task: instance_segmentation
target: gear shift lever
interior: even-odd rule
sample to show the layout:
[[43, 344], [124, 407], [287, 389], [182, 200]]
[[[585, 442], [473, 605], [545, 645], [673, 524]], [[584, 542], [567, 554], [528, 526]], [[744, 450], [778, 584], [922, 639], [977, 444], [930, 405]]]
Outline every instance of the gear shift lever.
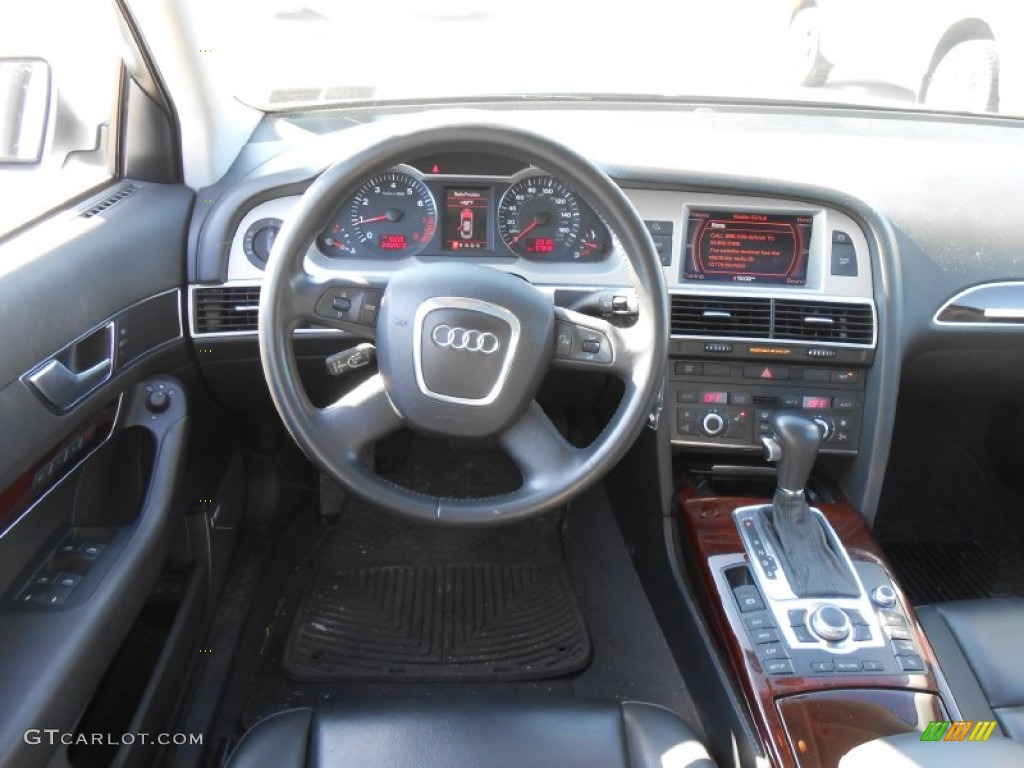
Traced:
[[[859, 596], [857, 581], [832, 547], [819, 518], [811, 513], [806, 502], [804, 491], [816, 458], [822, 436], [817, 425], [802, 414], [781, 411], [774, 414], [770, 424], [782, 456], [778, 457], [777, 488], [769, 514], [767, 530], [776, 538], [783, 566], [793, 591], [798, 597], [828, 597]], [[775, 446], [765, 443], [771, 455]]]
[[777, 475], [777, 488], [788, 493], [803, 495], [811, 471], [815, 462], [821, 439], [820, 430], [814, 422], [801, 415], [783, 411], [775, 414], [770, 425], [781, 450], [781, 457], [778, 462]]

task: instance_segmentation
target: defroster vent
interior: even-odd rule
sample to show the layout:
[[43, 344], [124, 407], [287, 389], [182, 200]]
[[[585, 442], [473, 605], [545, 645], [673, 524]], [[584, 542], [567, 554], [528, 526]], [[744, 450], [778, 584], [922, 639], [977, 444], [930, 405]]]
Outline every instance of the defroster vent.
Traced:
[[257, 328], [260, 286], [222, 286], [220, 287], [201, 287], [194, 290], [194, 327], [197, 334], [210, 333], [255, 332]]

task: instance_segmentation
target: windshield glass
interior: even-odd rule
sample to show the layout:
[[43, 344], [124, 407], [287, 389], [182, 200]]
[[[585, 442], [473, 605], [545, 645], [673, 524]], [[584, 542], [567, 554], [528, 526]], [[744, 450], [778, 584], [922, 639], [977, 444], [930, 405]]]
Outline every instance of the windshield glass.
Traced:
[[319, 0], [258, 0], [234, 4], [219, 31], [224, 35], [220, 58], [240, 100], [265, 109], [292, 109], [300, 105], [545, 95], [742, 99], [821, 102], [1016, 115], [1024, 115], [1024, 5], [1016, 0], [712, 0], [706, 2], [639, 0], [615, 4], [550, 0], [394, 0], [378, 3]]

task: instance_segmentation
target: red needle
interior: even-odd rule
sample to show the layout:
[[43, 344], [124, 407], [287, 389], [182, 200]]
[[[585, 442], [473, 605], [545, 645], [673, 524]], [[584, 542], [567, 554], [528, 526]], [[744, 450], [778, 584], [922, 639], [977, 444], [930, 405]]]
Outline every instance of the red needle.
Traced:
[[515, 244], [524, 236], [538, 226], [539, 221], [535, 218], [528, 226], [521, 230], [519, 234], [514, 237], [509, 244], [510, 246]]
[[359, 225], [381, 221], [388, 220], [389, 218], [388, 214], [385, 214], [378, 216], [360, 220], [354, 223], [354, 225]]

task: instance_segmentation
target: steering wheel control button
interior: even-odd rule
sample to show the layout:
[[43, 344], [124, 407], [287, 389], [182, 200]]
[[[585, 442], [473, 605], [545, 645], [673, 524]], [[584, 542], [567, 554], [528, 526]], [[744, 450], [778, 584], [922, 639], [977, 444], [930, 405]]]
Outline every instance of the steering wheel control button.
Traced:
[[851, 634], [851, 624], [850, 617], [835, 605], [824, 605], [815, 610], [811, 615], [809, 624], [812, 631], [819, 637], [829, 642], [839, 642], [846, 639]]
[[756, 587], [752, 585], [739, 585], [733, 590], [735, 598], [739, 606], [741, 612], [746, 613], [756, 611], [764, 610], [765, 605]]
[[580, 361], [603, 364], [612, 363], [612, 356], [610, 346], [606, 337], [601, 332], [575, 325], [572, 358]]
[[875, 588], [871, 594], [872, 601], [878, 606], [883, 609], [889, 609], [895, 606], [897, 598], [895, 591], [890, 585], [882, 585]]
[[315, 310], [317, 315], [327, 318], [365, 325], [375, 325], [382, 295], [379, 291], [366, 289], [359, 287], [334, 286], [326, 291], [318, 301]]
[[363, 298], [359, 312], [359, 322], [366, 325], [376, 325], [382, 294], [377, 291], [367, 291], [363, 294]]

